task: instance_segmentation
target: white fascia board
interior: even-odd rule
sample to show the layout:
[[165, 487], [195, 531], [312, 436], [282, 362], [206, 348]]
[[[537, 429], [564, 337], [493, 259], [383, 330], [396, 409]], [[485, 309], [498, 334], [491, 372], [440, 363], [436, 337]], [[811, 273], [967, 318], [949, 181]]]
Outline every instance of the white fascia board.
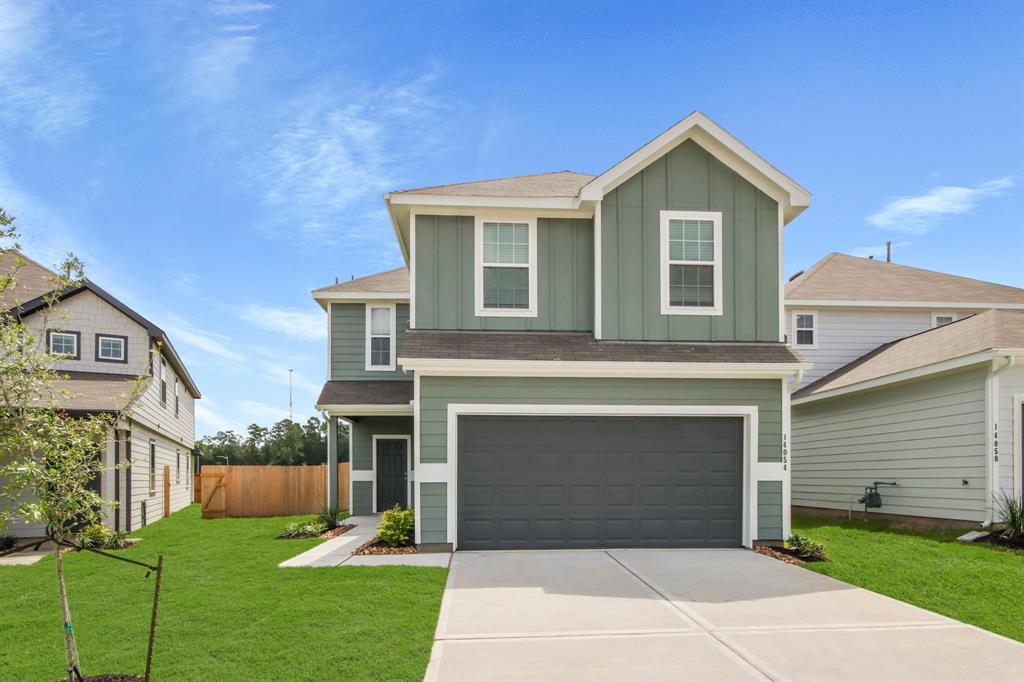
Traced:
[[705, 363], [548, 361], [479, 360], [408, 358], [399, 357], [398, 362], [405, 371], [413, 371], [420, 376], [435, 376], [574, 377], [669, 378], [783, 378], [796, 372], [810, 370], [811, 363]]
[[818, 308], [841, 307], [874, 308], [924, 308], [930, 310], [959, 310], [976, 309], [980, 310], [993, 309], [1024, 309], [1024, 303], [967, 302], [933, 301], [892, 301], [870, 300], [841, 300], [819, 299], [786, 299], [785, 303], [786, 307], [811, 307]]
[[784, 206], [784, 217], [787, 223], [809, 206], [811, 193], [777, 169], [702, 113], [694, 112], [605, 172], [585, 185], [580, 192], [580, 199], [596, 201], [657, 158], [688, 139], [692, 139], [736, 172]]
[[402, 234], [398, 218], [392, 210], [392, 203], [390, 199], [390, 195], [386, 194], [383, 197], [395, 236], [406, 263], [408, 266], [409, 260], [409, 249], [406, 244]]
[[551, 209], [562, 210], [575, 210], [580, 208], [581, 203], [580, 199], [573, 197], [499, 197], [455, 195], [409, 194], [391, 194], [387, 199], [392, 205], [421, 206], [509, 208]]
[[989, 362], [996, 358], [1010, 355], [1024, 358], [1024, 349], [990, 349], [892, 374], [874, 379], [824, 391], [792, 400], [792, 406], [801, 405], [868, 390], [884, 387], [889, 385], [953, 371], [977, 364]]
[[325, 412], [330, 416], [344, 417], [351, 416], [404, 416], [413, 414], [413, 404], [389, 404], [379, 405], [351, 404], [347, 405], [331, 404], [315, 404], [315, 410]]
[[410, 296], [409, 292], [330, 292], [318, 293], [314, 292], [313, 296], [315, 300], [323, 305], [330, 302], [362, 303], [369, 302], [379, 303], [383, 302], [406, 303], [410, 301]]

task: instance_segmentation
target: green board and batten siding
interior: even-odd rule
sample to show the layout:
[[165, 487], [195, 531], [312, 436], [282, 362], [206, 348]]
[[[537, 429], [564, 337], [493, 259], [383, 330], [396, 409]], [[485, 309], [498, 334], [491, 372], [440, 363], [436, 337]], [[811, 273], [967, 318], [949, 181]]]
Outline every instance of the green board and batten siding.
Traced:
[[759, 540], [783, 540], [783, 509], [782, 505], [783, 489], [783, 481], [757, 481], [758, 531], [757, 536]]
[[474, 240], [475, 220], [472, 216], [417, 215], [415, 224], [416, 272], [416, 326], [420, 329], [436, 329], [570, 331], [591, 331], [593, 327], [593, 222], [588, 219], [538, 218], [537, 223], [537, 268], [538, 313], [536, 317], [476, 317], [474, 290]]
[[352, 481], [352, 515], [365, 515], [373, 513], [373, 485], [372, 481]]
[[374, 416], [361, 418], [351, 424], [351, 435], [352, 451], [351, 466], [353, 470], [372, 470], [373, 464], [372, 439], [374, 435], [413, 435], [413, 418], [409, 416]]
[[[692, 141], [687, 141], [658, 159], [605, 196], [602, 205], [602, 339], [615, 340], [778, 341], [780, 281], [779, 258], [779, 216], [777, 203]], [[723, 255], [723, 312], [722, 316], [668, 315], [661, 314], [660, 269], [660, 214], [661, 210], [722, 211]]]
[[[331, 303], [331, 380], [394, 380], [411, 381], [411, 375], [404, 372], [399, 368], [394, 371], [366, 371], [366, 305], [362, 303]], [[398, 353], [402, 349], [409, 318], [409, 305], [405, 303], [396, 304], [396, 321], [395, 340]]]
[[442, 543], [447, 542], [447, 482], [425, 482], [420, 484], [420, 505], [421, 543]]

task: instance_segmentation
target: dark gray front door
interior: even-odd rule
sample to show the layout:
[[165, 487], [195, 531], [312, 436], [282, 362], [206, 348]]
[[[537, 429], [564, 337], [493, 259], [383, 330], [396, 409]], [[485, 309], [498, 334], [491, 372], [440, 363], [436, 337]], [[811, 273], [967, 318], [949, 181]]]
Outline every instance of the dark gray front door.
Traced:
[[459, 418], [458, 446], [458, 545], [460, 549], [576, 548], [611, 547], [734, 547], [742, 545], [743, 421], [737, 418], [645, 417], [544, 417], [464, 416]]
[[383, 511], [397, 505], [407, 508], [407, 441], [403, 439], [380, 439], [376, 441], [377, 473], [377, 511]]

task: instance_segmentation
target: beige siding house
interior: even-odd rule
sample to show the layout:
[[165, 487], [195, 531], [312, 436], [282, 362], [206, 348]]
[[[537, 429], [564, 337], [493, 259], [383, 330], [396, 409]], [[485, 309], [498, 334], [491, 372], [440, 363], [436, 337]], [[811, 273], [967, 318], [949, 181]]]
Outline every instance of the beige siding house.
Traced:
[[[24, 321], [51, 352], [71, 356], [55, 364], [66, 379], [62, 382], [69, 395], [60, 404], [71, 413], [114, 412], [124, 407], [135, 388], [137, 377], [143, 377], [142, 387], [101, 449], [105, 470], [97, 486], [108, 503], [107, 525], [116, 530], [134, 530], [188, 505], [192, 497], [192, 460], [195, 441], [194, 402], [201, 394], [164, 332], [91, 281], [63, 292], [45, 320], [41, 312], [45, 305], [42, 297], [52, 291], [53, 273], [28, 258], [18, 273], [19, 289], [9, 293], [0, 304]], [[42, 536], [42, 527], [15, 523], [8, 531], [19, 537]], [[5, 254], [0, 263], [5, 273], [14, 266], [14, 254]]]
[[833, 254], [790, 281], [786, 291], [788, 339], [814, 365], [792, 397], [793, 506], [843, 510], [864, 508], [856, 501], [874, 481], [896, 482], [896, 487], [881, 487], [882, 505], [871, 513], [988, 523], [998, 519], [1002, 496], [1021, 497], [1022, 401], [1024, 397], [1024, 290], [867, 259]]

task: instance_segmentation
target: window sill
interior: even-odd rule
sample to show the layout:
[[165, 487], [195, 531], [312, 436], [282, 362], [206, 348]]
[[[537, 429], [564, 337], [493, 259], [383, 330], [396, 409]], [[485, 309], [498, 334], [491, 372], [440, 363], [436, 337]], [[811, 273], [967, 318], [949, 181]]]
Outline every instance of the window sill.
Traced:
[[522, 317], [537, 318], [537, 311], [534, 309], [496, 309], [482, 308], [476, 310], [475, 317]]
[[661, 315], [679, 315], [702, 316], [723, 316], [723, 310], [721, 306], [713, 307], [666, 307], [662, 306]]
[[370, 372], [392, 372], [396, 371], [396, 365], [384, 366], [365, 366], [365, 371]]

